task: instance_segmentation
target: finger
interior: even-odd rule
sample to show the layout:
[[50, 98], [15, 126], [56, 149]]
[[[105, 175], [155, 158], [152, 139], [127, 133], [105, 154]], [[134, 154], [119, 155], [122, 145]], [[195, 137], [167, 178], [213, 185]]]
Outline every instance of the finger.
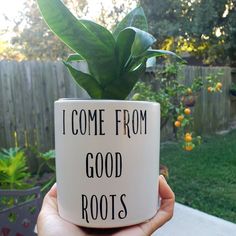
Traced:
[[38, 216], [37, 223], [37, 227], [39, 233], [45, 224], [45, 219], [50, 215], [54, 215], [58, 216], [57, 201], [57, 195], [56, 182], [45, 196], [43, 202], [40, 212]]
[[174, 199], [175, 197], [174, 192], [172, 191], [165, 178], [163, 175], [160, 175], [159, 178], [159, 193], [161, 198], [164, 199]]
[[48, 195], [51, 197], [57, 198], [57, 185], [55, 182], [54, 184], [51, 188], [47, 194]]
[[43, 202], [41, 211], [49, 212], [54, 214], [58, 214], [57, 201], [57, 189], [56, 182], [51, 188], [47, 194], [45, 196]]
[[161, 199], [161, 203], [160, 208], [155, 217], [150, 221], [152, 228], [154, 231], [165, 223], [172, 218], [173, 214], [175, 198], [175, 196], [172, 190], [171, 189], [163, 176], [160, 176], [159, 179], [159, 192]]
[[157, 213], [150, 221], [143, 224], [141, 226], [143, 230], [143, 231], [147, 233], [147, 235], [150, 235], [155, 231], [169, 220], [172, 218], [173, 214], [174, 204], [175, 200], [175, 196], [173, 192], [167, 183], [164, 177], [160, 175], [159, 180], [159, 194], [161, 198], [161, 204], [160, 208]]

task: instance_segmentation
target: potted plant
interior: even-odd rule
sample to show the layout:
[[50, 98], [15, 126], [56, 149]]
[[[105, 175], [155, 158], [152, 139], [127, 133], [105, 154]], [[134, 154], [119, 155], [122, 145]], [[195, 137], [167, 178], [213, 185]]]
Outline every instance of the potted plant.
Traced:
[[[112, 33], [105, 28], [89, 20], [76, 19], [60, 0], [38, 0], [38, 4], [44, 20], [56, 35], [75, 52], [64, 63], [77, 83], [84, 88], [92, 99], [88, 100], [70, 99], [61, 99], [55, 102], [55, 135], [56, 169], [59, 212], [62, 217], [71, 222], [80, 226], [105, 228], [126, 226], [139, 223], [149, 219], [154, 216], [158, 208], [157, 187], [157, 179], [159, 172], [159, 161], [160, 107], [158, 103], [137, 101], [124, 101], [130, 93], [137, 81], [145, 71], [147, 58], [166, 54], [175, 55], [172, 51], [154, 50], [150, 48], [155, 43], [155, 38], [147, 32], [147, 22], [142, 8], [138, 7], [129, 13], [118, 25]], [[79, 70], [74, 63], [81, 61], [87, 63], [88, 71]]]
[[236, 96], [236, 83], [232, 83], [231, 87], [230, 85], [230, 90], [229, 90], [231, 95], [234, 96]]
[[187, 94], [189, 95], [184, 96], [181, 98], [181, 102], [187, 107], [193, 107], [195, 105], [196, 101], [196, 95], [192, 94]]
[[30, 183], [30, 173], [27, 166], [25, 153], [22, 149], [18, 148], [1, 149], [0, 156], [0, 223], [0, 235], [33, 235], [34, 229], [39, 211], [41, 203], [40, 192], [40, 186], [33, 187]]

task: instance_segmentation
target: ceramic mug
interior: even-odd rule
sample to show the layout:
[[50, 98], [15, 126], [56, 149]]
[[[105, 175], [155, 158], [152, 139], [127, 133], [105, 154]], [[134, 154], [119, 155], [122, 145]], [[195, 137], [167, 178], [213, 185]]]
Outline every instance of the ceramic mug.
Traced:
[[80, 226], [100, 228], [107, 228], [127, 226], [143, 222], [151, 218], [156, 214], [158, 207], [158, 196], [157, 196], [159, 168], [160, 118], [160, 105], [154, 102], [103, 100], [89, 100], [61, 99], [55, 102], [55, 139], [56, 161], [56, 170], [58, 194], [58, 204], [60, 216], [70, 222]]

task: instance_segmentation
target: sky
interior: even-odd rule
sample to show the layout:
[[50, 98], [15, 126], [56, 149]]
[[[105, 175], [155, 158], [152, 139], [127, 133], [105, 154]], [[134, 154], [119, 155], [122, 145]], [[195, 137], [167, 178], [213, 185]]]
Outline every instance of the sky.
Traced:
[[[13, 27], [14, 25], [14, 19], [16, 19], [18, 12], [23, 10], [24, 5], [22, 4], [27, 0], [0, 0], [0, 33], [1, 33], [3, 29], [9, 28], [9, 29]], [[85, 17], [87, 18], [95, 20], [97, 15], [99, 15], [100, 10], [100, 2], [102, 1], [103, 5], [108, 11], [111, 10], [112, 6], [111, 0], [88, 0], [89, 8], [89, 14]], [[12, 32], [8, 32], [0, 35], [0, 40], [4, 40], [9, 41], [10, 37], [14, 34]], [[125, 2], [125, 0], [119, 1], [120, 3]], [[8, 20], [5, 19], [8, 18]]]
[[[16, 17], [18, 12], [23, 9], [23, 2], [24, 4], [25, 0], [0, 0], [0, 28], [3, 28], [10, 24], [9, 23], [9, 22], [5, 20], [5, 19], [4, 15], [8, 17], [11, 21], [15, 19], [13, 18]], [[91, 16], [95, 16], [99, 14], [100, 4], [101, 1], [106, 9], [109, 10], [113, 7], [112, 6], [111, 0], [89, 0], [88, 1], [90, 13], [88, 14]]]
[[[12, 31], [9, 31], [5, 32], [6, 29], [10, 29], [13, 28], [14, 24], [14, 19], [15, 21], [18, 14], [18, 12], [22, 10], [24, 5], [23, 6], [24, 0], [0, 0], [0, 41], [6, 41], [10, 42], [11, 37], [15, 35], [14, 34]], [[4, 34], [3, 32], [4, 29]]]
[[[14, 33], [9, 31], [5, 32], [5, 30], [13, 27], [14, 25], [14, 21], [16, 18], [19, 11], [23, 9], [23, 4], [24, 0], [0, 0], [0, 41], [6, 41], [10, 42], [10, 38], [15, 35], [14, 34]], [[4, 29], [4, 34], [3, 32]]]
[[15, 18], [19, 10], [23, 9], [23, 4], [24, 0], [0, 0], [0, 25], [1, 29], [6, 27], [9, 23], [10, 22], [6, 21], [4, 15], [8, 17], [11, 21]]

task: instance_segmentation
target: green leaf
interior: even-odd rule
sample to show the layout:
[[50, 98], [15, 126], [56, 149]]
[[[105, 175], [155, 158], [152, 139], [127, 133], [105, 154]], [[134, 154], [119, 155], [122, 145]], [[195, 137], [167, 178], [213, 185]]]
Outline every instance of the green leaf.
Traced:
[[148, 59], [148, 58], [161, 56], [165, 55], [169, 55], [174, 56], [180, 59], [181, 59], [178, 55], [170, 51], [166, 50], [159, 50], [153, 49], [149, 49], [142, 55], [140, 55], [140, 57], [144, 57]]
[[118, 36], [116, 43], [116, 53], [118, 54], [119, 68], [120, 76], [123, 72], [123, 69], [127, 63], [131, 56], [131, 51], [133, 43], [135, 39], [135, 31], [134, 31], [131, 29], [127, 28], [127, 29], [121, 31]]
[[113, 49], [115, 46], [115, 40], [111, 32], [102, 26], [92, 21], [83, 19], [78, 20], [89, 30], [95, 34], [103, 44], [108, 46], [111, 45], [112, 45]]
[[87, 61], [90, 72], [95, 78], [103, 84], [107, 81], [113, 80], [116, 75], [116, 63], [114, 55], [115, 53], [115, 41], [111, 33], [109, 36], [108, 30], [103, 27], [89, 21], [83, 20], [78, 20], [65, 6], [60, 0], [37, 0], [42, 15], [45, 21], [53, 32], [67, 45], [74, 51], [79, 54]]
[[[125, 71], [131, 70], [129, 65], [132, 61], [134, 57], [136, 57], [141, 54], [142, 54], [156, 41], [154, 37], [148, 33], [139, 29], [132, 27], [128, 27], [121, 31], [118, 36], [116, 43], [116, 47], [119, 61], [119, 67], [120, 75]], [[139, 64], [143, 63], [141, 61]]]
[[111, 99], [126, 99], [132, 90], [136, 82], [137, 82], [141, 75], [143, 75], [145, 71], [146, 67], [146, 62], [145, 62], [142, 64], [133, 71], [129, 71], [122, 76], [120, 80], [116, 80], [114, 81], [105, 88], [103, 92], [102, 98]]
[[[139, 7], [130, 12], [117, 27], [114, 32], [114, 36], [106, 29], [100, 25], [88, 20], [77, 19], [65, 6], [60, 0], [37, 0], [42, 14], [46, 22], [53, 32], [67, 45], [76, 53], [68, 57], [67, 62], [64, 63], [77, 83], [88, 92], [92, 98], [119, 99], [125, 99], [130, 92], [140, 76], [145, 71], [146, 59], [154, 55], [165, 54], [160, 51], [147, 51], [153, 44], [156, 40], [151, 34], [147, 33], [147, 22], [142, 8]], [[75, 68], [68, 62], [79, 61], [82, 60], [87, 62], [89, 72], [87, 73]]]
[[49, 150], [49, 151], [42, 154], [41, 154], [40, 158], [41, 157], [45, 160], [55, 159], [55, 150]]
[[165, 55], [168, 55], [173, 56], [182, 60], [179, 56], [172, 52], [167, 50], [161, 50], [149, 49], [142, 54], [138, 56], [133, 58], [132, 63], [131, 61], [129, 69], [131, 70], [137, 66], [141, 63], [142, 63], [149, 58], [153, 57], [157, 57]]
[[95, 78], [90, 75], [76, 69], [66, 62], [64, 62], [65, 65], [68, 69], [74, 79], [79, 86], [86, 90], [90, 97], [93, 98], [97, 99], [101, 98], [102, 94], [102, 90], [99, 84], [95, 79]]
[[[94, 22], [88, 20], [80, 19], [80, 22], [88, 29], [92, 32], [96, 34], [96, 35], [100, 40], [102, 42], [106, 45], [112, 45], [113, 51], [113, 56], [111, 61], [104, 62], [103, 58], [97, 57], [96, 53], [93, 53], [94, 57], [96, 58], [96, 62], [92, 61], [90, 64], [90, 60], [87, 61], [89, 70], [92, 75], [103, 85], [112, 80], [116, 79], [118, 74], [116, 57], [115, 56], [115, 40], [113, 36], [110, 31], [98, 24]], [[105, 74], [101, 74], [98, 78], [98, 71], [95, 67], [97, 66], [98, 68], [107, 67], [107, 63], [108, 64], [111, 71], [111, 73], [107, 78]]]
[[137, 7], [124, 17], [124, 18], [117, 26], [113, 32], [113, 36], [116, 38], [117, 38], [120, 32], [124, 29], [128, 27], [135, 27], [140, 29], [144, 31], [148, 31], [148, 26], [146, 17], [142, 7]]
[[137, 28], [133, 27], [130, 27], [125, 29], [131, 29], [136, 32], [134, 43], [133, 43], [131, 52], [134, 57], [138, 56], [143, 53], [151, 46], [156, 42], [156, 39], [150, 34]]
[[71, 49], [80, 54], [85, 58], [93, 56], [93, 51], [89, 50], [91, 47], [100, 51], [105, 50], [107, 53], [110, 49], [111, 45], [107, 45], [102, 42], [99, 37], [87, 27], [70, 12], [60, 0], [38, 0], [38, 3], [41, 13], [49, 27], [62, 41], [68, 45]]
[[85, 59], [79, 54], [72, 54], [70, 55], [69, 55], [66, 61], [67, 62], [77, 61], [81, 61]]
[[4, 188], [10, 188], [8, 189], [18, 188], [22, 188], [26, 185], [26, 181], [30, 176], [30, 174], [28, 170], [26, 162], [26, 158], [23, 151], [20, 151], [22, 150], [12, 152], [13, 150], [14, 149], [10, 149], [8, 150], [4, 150], [4, 154], [9, 156], [4, 159], [0, 159], [0, 186], [4, 185]]

